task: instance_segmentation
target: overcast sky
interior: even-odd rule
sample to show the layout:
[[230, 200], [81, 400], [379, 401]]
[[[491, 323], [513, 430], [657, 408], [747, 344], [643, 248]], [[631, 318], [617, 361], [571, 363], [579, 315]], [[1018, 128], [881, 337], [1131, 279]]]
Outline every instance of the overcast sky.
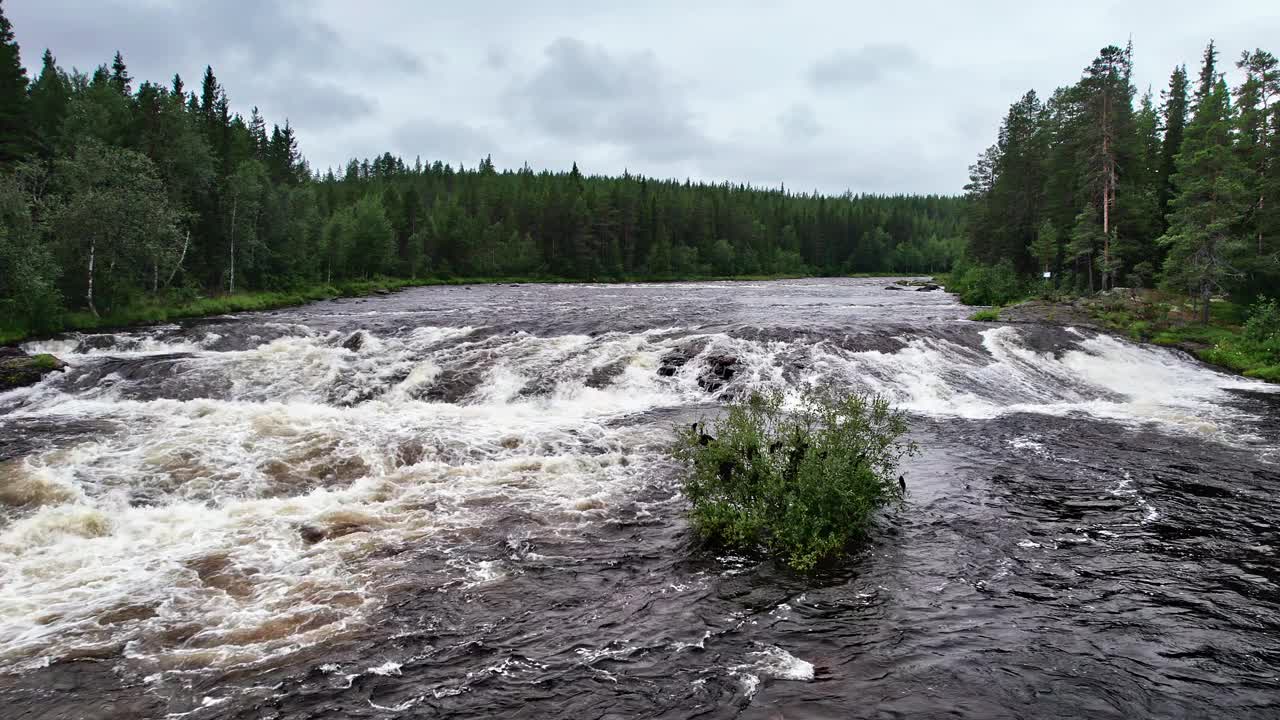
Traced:
[[47, 46], [65, 68], [91, 69], [121, 50], [134, 78], [166, 82], [177, 70], [192, 90], [210, 63], [240, 113], [257, 104], [270, 122], [292, 122], [313, 168], [339, 167], [347, 158], [386, 152], [472, 165], [489, 152], [498, 166], [564, 169], [575, 160], [585, 173], [636, 173], [832, 192], [960, 192], [973, 157], [991, 142], [1006, 107], [1030, 87], [1047, 96], [1056, 86], [1073, 81], [1102, 45], [1134, 39], [1138, 87], [1163, 86], [1176, 62], [1196, 66], [1207, 38], [1216, 38], [1226, 70], [1242, 50], [1260, 45], [1280, 54], [1280, 4], [1274, 0], [1198, 2], [831, 2], [473, 2], [359, 1], [5, 0], [26, 64], [33, 75]]

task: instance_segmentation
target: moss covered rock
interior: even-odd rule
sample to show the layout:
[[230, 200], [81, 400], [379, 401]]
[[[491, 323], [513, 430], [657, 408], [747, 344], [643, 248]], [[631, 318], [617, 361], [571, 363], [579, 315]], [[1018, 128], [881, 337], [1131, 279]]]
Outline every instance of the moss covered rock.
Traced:
[[3, 348], [0, 352], [0, 392], [6, 391], [36, 383], [49, 373], [67, 368], [66, 364], [52, 355], [46, 354], [29, 355], [19, 350]]

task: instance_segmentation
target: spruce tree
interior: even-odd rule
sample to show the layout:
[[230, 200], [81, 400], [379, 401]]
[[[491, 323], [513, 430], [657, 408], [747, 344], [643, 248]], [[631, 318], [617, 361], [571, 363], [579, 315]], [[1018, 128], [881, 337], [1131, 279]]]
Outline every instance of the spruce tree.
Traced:
[[30, 108], [32, 128], [42, 150], [47, 157], [53, 155], [59, 140], [66, 115], [70, 94], [70, 89], [51, 52], [46, 49], [42, 59], [42, 69], [30, 91]]
[[1162, 93], [1163, 101], [1163, 124], [1164, 132], [1162, 140], [1159, 171], [1160, 181], [1158, 200], [1160, 208], [1162, 231], [1167, 230], [1168, 224], [1169, 204], [1173, 194], [1172, 180], [1176, 170], [1176, 158], [1181, 147], [1188, 115], [1188, 79], [1185, 66], [1177, 66], [1172, 72], [1168, 89]]
[[111, 68], [110, 83], [113, 88], [120, 94], [124, 96], [128, 96], [132, 94], [132, 79], [128, 73], [122, 54], [118, 50], [114, 56]]
[[32, 138], [29, 114], [28, 91], [28, 78], [25, 69], [21, 63], [20, 50], [10, 22], [4, 14], [2, 0], [0, 0], [0, 165], [8, 164], [25, 156], [31, 150]]
[[1194, 101], [1196, 108], [1213, 92], [1220, 76], [1216, 68], [1217, 53], [1214, 42], [1211, 38], [1203, 54], [1202, 63], [1197, 86], [1194, 96]]
[[[1174, 184], [1177, 194], [1173, 201], [1169, 229], [1160, 240], [1168, 249], [1165, 271], [1166, 283], [1187, 290], [1200, 302], [1202, 323], [1208, 324], [1211, 297], [1214, 292], [1223, 290], [1228, 279], [1240, 275], [1234, 264], [1243, 246], [1238, 229], [1250, 202], [1245, 181], [1246, 169], [1232, 146], [1232, 130], [1229, 95], [1225, 82], [1218, 78], [1207, 93], [1198, 93], [1196, 110], [1188, 126], [1178, 159]], [[1214, 75], [1212, 45], [1206, 52], [1204, 77]]]
[[1272, 124], [1274, 120], [1273, 108], [1280, 93], [1280, 65], [1273, 54], [1260, 50], [1244, 52], [1236, 66], [1245, 71], [1245, 78], [1236, 92], [1236, 110], [1237, 149], [1242, 162], [1249, 172], [1249, 187], [1253, 205], [1249, 220], [1249, 234], [1253, 237], [1255, 254], [1259, 259], [1267, 253], [1265, 237], [1268, 204], [1273, 204], [1280, 199], [1269, 195], [1270, 188], [1272, 139], [1277, 130]]

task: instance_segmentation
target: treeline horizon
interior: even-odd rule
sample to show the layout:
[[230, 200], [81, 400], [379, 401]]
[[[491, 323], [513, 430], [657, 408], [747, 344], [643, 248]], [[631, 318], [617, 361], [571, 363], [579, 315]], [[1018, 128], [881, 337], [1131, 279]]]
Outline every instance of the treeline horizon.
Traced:
[[416, 160], [411, 164], [389, 153], [351, 162], [339, 172], [313, 173], [301, 153], [292, 125], [268, 125], [255, 106], [248, 118], [232, 111], [226, 92], [210, 66], [192, 92], [177, 74], [165, 84], [135, 83], [121, 54], [89, 73], [64, 71], [48, 49], [32, 79], [22, 65], [17, 40], [0, 4], [0, 326], [29, 331], [52, 329], [67, 312], [105, 314], [140, 303], [190, 300], [198, 296], [250, 290], [273, 291], [383, 277], [407, 279], [519, 277], [574, 280], [669, 279], [758, 275], [829, 275], [875, 272], [939, 272], [948, 269], [963, 248], [963, 198], [937, 195], [826, 195], [635, 176], [583, 176], [575, 164], [568, 171], [498, 170], [487, 156], [473, 168]]
[[966, 259], [954, 274], [962, 285], [1005, 287], [1015, 296], [1020, 285], [1009, 278], [1053, 273], [1057, 287], [1080, 291], [1106, 290], [1118, 286], [1161, 286], [1193, 297], [1207, 320], [1211, 295], [1225, 293], [1247, 300], [1280, 288], [1280, 67], [1274, 54], [1260, 49], [1243, 52], [1234, 63], [1244, 78], [1231, 88], [1220, 69], [1217, 46], [1210, 40], [1194, 77], [1183, 63], [1174, 68], [1158, 102], [1149, 88], [1139, 99], [1132, 79], [1133, 47], [1107, 46], [1084, 70], [1077, 83], [1059, 88], [1045, 101], [1030, 90], [1009, 108], [996, 140], [970, 169]]

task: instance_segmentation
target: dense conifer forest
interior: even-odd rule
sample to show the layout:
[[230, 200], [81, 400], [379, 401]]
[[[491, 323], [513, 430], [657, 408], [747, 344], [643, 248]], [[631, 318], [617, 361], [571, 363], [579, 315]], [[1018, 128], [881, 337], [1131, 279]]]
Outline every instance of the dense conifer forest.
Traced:
[[[956, 284], [1002, 288], [1001, 295], [1016, 296], [1028, 286], [1020, 279], [1052, 272], [1057, 288], [1080, 292], [1159, 285], [1194, 298], [1207, 323], [1210, 297], [1223, 292], [1243, 301], [1280, 288], [1280, 68], [1274, 55], [1261, 49], [1241, 53], [1234, 62], [1240, 82], [1229, 87], [1217, 46], [1209, 42], [1197, 71], [1175, 66], [1158, 98], [1150, 89], [1139, 95], [1132, 81], [1133, 48], [1105, 47], [1075, 84], [1057, 89], [1046, 101], [1031, 90], [1011, 106], [995, 141], [970, 169], [966, 259], [955, 272]], [[987, 297], [988, 302], [1003, 302], [1006, 297]]]
[[23, 332], [56, 329], [68, 312], [98, 316], [145, 303], [184, 302], [199, 297], [251, 290], [284, 290], [380, 277], [423, 279], [524, 277], [592, 280], [946, 270], [962, 247], [963, 199], [937, 196], [827, 196], [737, 185], [654, 179], [635, 175], [587, 176], [578, 171], [500, 170], [486, 157], [470, 168], [385, 155], [318, 172], [305, 162], [291, 123], [270, 124], [254, 109], [246, 116], [233, 112], [227, 90], [209, 67], [194, 88], [177, 75], [164, 84], [134, 80], [122, 55], [88, 73], [61, 68], [50, 50], [30, 75], [22, 65], [16, 36], [0, 5], [0, 330]]

